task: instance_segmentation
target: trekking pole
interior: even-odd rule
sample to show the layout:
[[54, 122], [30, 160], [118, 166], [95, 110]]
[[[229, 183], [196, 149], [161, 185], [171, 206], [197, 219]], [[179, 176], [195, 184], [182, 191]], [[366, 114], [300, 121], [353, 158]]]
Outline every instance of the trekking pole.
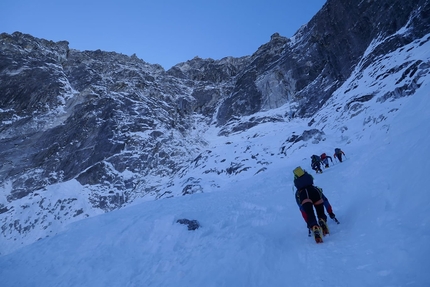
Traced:
[[308, 237], [311, 237], [311, 230], [312, 229], [308, 228]]

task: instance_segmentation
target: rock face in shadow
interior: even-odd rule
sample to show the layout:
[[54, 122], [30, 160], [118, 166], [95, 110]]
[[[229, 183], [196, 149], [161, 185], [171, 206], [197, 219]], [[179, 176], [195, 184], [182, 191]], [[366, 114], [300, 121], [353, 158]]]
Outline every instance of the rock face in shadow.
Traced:
[[[378, 38], [382, 39], [392, 35], [389, 41], [384, 41], [376, 51], [366, 57], [363, 68], [379, 57], [426, 35], [429, 30], [429, 0], [413, 1], [363, 1], [329, 0], [315, 16], [290, 39], [282, 37], [275, 33], [271, 38], [270, 42], [261, 46], [250, 58], [250, 62], [238, 76], [233, 92], [222, 104], [217, 115], [218, 124], [223, 125], [234, 116], [249, 115], [258, 111], [278, 107], [289, 102], [296, 103], [295, 116], [303, 117], [312, 116], [329, 98], [335, 89], [341, 86], [362, 59], [363, 55], [371, 42]], [[409, 31], [405, 34], [395, 34], [403, 27]]]
[[[227, 57], [219, 60], [195, 58], [176, 65], [166, 72], [160, 65], [151, 65], [136, 57], [101, 51], [79, 51], [70, 49], [66, 41], [56, 43], [17, 32], [10, 35], [3, 33], [0, 37], [0, 181], [8, 192], [7, 199], [13, 202], [49, 185], [72, 179], [95, 189], [90, 202], [95, 206], [109, 211], [146, 194], [160, 194], [161, 187], [186, 166], [205, 149], [205, 141], [194, 131], [199, 125], [218, 125], [221, 129], [220, 136], [242, 131], [266, 121], [282, 121], [286, 119], [253, 117], [244, 123], [240, 118], [289, 104], [292, 112], [287, 118], [312, 116], [324, 105], [338, 87], [342, 85], [357, 66], [364, 68], [380, 57], [427, 34], [430, 29], [429, 0], [365, 1], [329, 0], [317, 14], [290, 39], [276, 33], [252, 55], [239, 58]], [[409, 94], [414, 90], [412, 84], [385, 96], [384, 100]], [[416, 62], [410, 64], [409, 74], [419, 75], [418, 71], [425, 63]], [[386, 39], [370, 52], [366, 53], [367, 48], [379, 39]], [[396, 33], [404, 28], [406, 33]]]

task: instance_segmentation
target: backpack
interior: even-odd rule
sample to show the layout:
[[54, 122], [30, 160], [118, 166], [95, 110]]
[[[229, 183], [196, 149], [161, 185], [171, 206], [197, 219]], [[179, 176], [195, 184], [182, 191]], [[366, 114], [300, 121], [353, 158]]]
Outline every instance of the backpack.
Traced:
[[300, 167], [297, 167], [293, 172], [295, 176], [294, 180], [294, 184], [298, 191], [308, 186], [313, 185], [313, 179], [312, 175], [311, 175], [305, 171]]
[[320, 162], [320, 157], [316, 155], [312, 155], [311, 160], [312, 158], [312, 162]]
[[340, 154], [341, 153], [341, 149], [339, 148], [335, 148], [335, 154]]

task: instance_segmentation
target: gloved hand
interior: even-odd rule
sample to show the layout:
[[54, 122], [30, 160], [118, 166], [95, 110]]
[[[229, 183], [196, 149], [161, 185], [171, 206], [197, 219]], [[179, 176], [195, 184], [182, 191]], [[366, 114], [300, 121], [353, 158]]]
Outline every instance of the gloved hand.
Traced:
[[329, 216], [332, 220], [333, 219], [335, 218], [335, 214], [334, 213], [330, 213]]

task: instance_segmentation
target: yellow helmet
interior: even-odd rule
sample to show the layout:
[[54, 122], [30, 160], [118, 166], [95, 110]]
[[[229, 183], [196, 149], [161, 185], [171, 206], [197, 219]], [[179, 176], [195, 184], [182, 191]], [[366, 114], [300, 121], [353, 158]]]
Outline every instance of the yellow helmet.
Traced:
[[297, 167], [293, 170], [293, 172], [295, 176], [296, 177], [300, 177], [305, 174], [304, 170], [299, 166]]

